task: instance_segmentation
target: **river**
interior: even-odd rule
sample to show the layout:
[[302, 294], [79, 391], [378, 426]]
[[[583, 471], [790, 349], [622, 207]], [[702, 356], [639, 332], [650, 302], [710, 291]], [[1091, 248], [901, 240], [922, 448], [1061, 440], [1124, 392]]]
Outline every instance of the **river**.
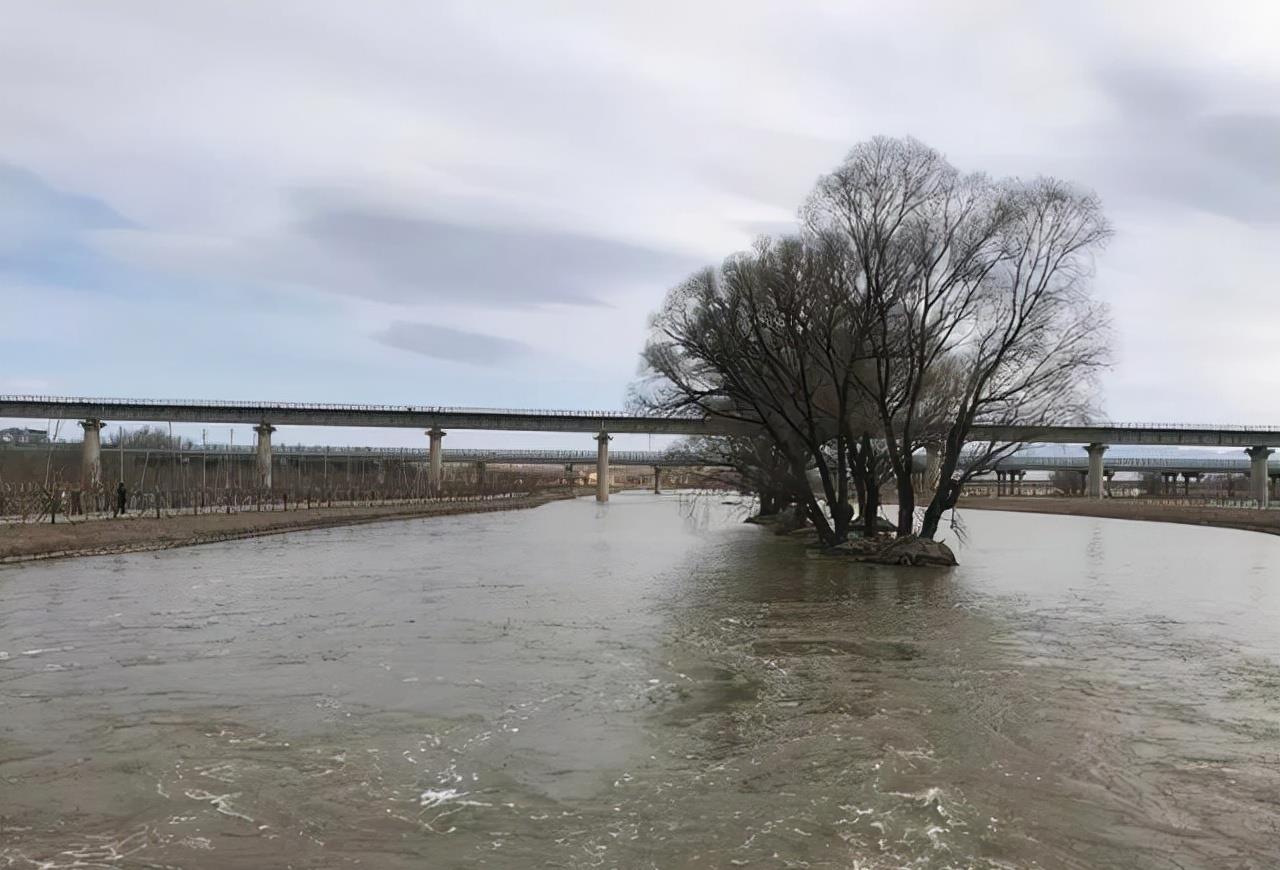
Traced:
[[853, 566], [741, 522], [744, 507], [712, 497], [624, 494], [605, 507], [583, 499], [523, 511], [336, 528], [153, 553], [91, 558], [0, 568], [0, 867], [81, 868], [612, 868], [1270, 868], [1280, 863], [1280, 538], [1246, 532], [1086, 518], [967, 511], [956, 571]]

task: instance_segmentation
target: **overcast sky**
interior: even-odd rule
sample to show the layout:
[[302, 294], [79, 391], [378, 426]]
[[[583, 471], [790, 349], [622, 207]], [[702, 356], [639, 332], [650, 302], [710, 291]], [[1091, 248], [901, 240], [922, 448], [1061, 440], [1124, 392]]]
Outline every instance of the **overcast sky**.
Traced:
[[[291, 2], [0, 2], [0, 392], [617, 409], [636, 370], [648, 314], [680, 277], [790, 223], [815, 178], [870, 135], [913, 135], [943, 151], [959, 168], [1008, 175], [1056, 174], [1100, 193], [1117, 234], [1098, 261], [1096, 291], [1113, 308], [1119, 364], [1106, 379], [1103, 405], [1114, 420], [1280, 423], [1280, 3], [1250, 3], [777, 3]], [[470, 435], [450, 446], [563, 443], [564, 437]], [[417, 433], [340, 433], [339, 441], [419, 444]]]

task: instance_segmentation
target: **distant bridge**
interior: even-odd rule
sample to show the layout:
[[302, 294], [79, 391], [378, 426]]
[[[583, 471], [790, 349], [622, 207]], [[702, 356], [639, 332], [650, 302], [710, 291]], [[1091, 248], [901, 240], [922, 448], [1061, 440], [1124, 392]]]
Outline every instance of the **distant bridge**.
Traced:
[[[624, 434], [716, 435], [741, 431], [742, 426], [720, 418], [647, 416], [618, 411], [513, 409], [467, 407], [237, 401], [59, 397], [31, 395], [0, 395], [0, 418], [106, 420], [136, 422], [212, 423], [433, 429], [442, 428], [506, 431], [572, 432]], [[1169, 423], [1108, 423], [1095, 425], [1037, 426], [975, 425], [970, 439], [1036, 443], [1190, 446], [1280, 447], [1280, 427]]]
[[294, 425], [332, 427], [336, 426], [427, 429], [444, 428], [472, 430], [696, 435], [701, 434], [725, 434], [732, 428], [723, 422], [699, 418], [678, 418], [635, 415], [619, 411], [508, 409], [407, 405], [385, 405], [192, 400], [50, 397], [0, 395], [0, 417], [43, 419], [71, 419], [149, 422]]
[[[425, 428], [429, 437], [430, 478], [438, 484], [442, 464], [444, 427], [459, 429], [593, 433], [597, 441], [598, 499], [608, 500], [609, 436], [620, 433], [691, 435], [731, 434], [737, 428], [732, 421], [714, 418], [644, 416], [614, 411], [502, 409], [407, 405], [370, 405], [234, 401], [122, 399], [13, 395], [0, 397], [0, 417], [39, 419], [79, 419], [84, 430], [84, 476], [96, 481], [100, 464], [100, 430], [106, 420], [160, 422], [252, 424], [258, 435], [257, 450], [260, 484], [271, 486], [271, 435], [277, 425]], [[1087, 444], [1087, 494], [1101, 498], [1105, 471], [1103, 457], [1108, 445], [1205, 446], [1247, 448], [1253, 498], [1265, 507], [1269, 497], [1268, 457], [1280, 443], [1280, 427], [1169, 424], [1110, 423], [1097, 425], [1037, 426], [978, 425], [971, 428], [971, 441]], [[928, 462], [936, 462], [937, 450], [930, 450]]]
[[[1103, 460], [1104, 470], [1110, 472], [1218, 474], [1233, 473], [1250, 473], [1252, 461], [1247, 457], [1237, 458], [1211, 458], [1164, 456], [1138, 457], [1116, 457]], [[1076, 470], [1087, 473], [1089, 461], [1087, 457], [1028, 455], [1017, 455], [997, 461], [995, 470], [1004, 472]], [[1271, 475], [1280, 475], [1280, 462], [1268, 462]]]
[[[574, 450], [499, 449], [472, 449], [442, 449], [442, 461], [446, 464], [535, 465], [573, 466], [592, 464], [598, 459], [596, 451]], [[1162, 455], [1155, 456], [1103, 458], [1105, 472], [1220, 474], [1251, 472], [1251, 461], [1247, 458], [1217, 458]], [[357, 460], [423, 462], [429, 461], [430, 453], [427, 448], [273, 445], [273, 457], [320, 460], [353, 461]], [[665, 468], [684, 467], [730, 467], [722, 457], [677, 450], [663, 451], [609, 451], [610, 465]], [[1053, 471], [1068, 470], [1088, 472], [1088, 456], [1018, 454], [998, 461], [993, 470], [997, 472]], [[253, 445], [207, 444], [168, 448], [124, 447], [123, 452], [132, 455], [175, 455], [184, 460], [253, 456], [258, 449]], [[77, 442], [54, 442], [50, 443], [0, 446], [0, 450], [31, 452], [54, 450], [68, 452], [82, 449]], [[926, 456], [918, 454], [915, 458], [916, 471], [926, 470]], [[1268, 468], [1272, 476], [1280, 476], [1280, 461], [1271, 461]], [[121, 448], [102, 447], [114, 453]]]
[[[449, 464], [533, 465], [572, 466], [594, 464], [598, 457], [596, 451], [572, 450], [489, 449], [443, 449], [441, 453], [442, 463]], [[272, 445], [273, 458], [345, 461], [387, 461], [426, 462], [430, 461], [430, 450], [424, 448], [297, 446]], [[610, 451], [610, 465], [656, 468], [697, 467], [729, 467], [721, 458], [679, 451]], [[184, 461], [233, 457], [253, 457], [258, 447], [250, 445], [208, 444], [177, 447], [127, 447], [101, 446], [100, 450], [112, 453], [123, 452], [132, 456], [150, 455], [156, 457], [175, 456]], [[33, 453], [51, 451], [68, 452], [82, 450], [82, 444], [75, 442], [45, 442], [0, 446], [0, 450]]]

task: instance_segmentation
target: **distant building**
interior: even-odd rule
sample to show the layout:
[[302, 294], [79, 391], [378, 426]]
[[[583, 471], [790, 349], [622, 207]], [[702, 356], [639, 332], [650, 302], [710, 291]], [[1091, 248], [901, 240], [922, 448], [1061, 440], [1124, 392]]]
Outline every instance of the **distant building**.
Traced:
[[15, 428], [0, 429], [0, 445], [25, 444], [45, 444], [49, 442], [48, 433], [42, 429]]

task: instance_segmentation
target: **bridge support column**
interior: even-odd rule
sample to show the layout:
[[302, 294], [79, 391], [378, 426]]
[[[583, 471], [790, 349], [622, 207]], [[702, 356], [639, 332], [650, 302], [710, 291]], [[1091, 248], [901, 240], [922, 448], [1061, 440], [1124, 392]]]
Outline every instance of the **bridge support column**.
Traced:
[[605, 432], [601, 432], [594, 438], [598, 441], [597, 464], [597, 489], [596, 498], [599, 503], [606, 503], [609, 499], [609, 481], [610, 475], [609, 466], [608, 443], [612, 438]]
[[653, 466], [653, 491], [656, 496], [661, 494], [660, 484], [661, 482], [660, 478], [661, 470], [660, 466]]
[[1088, 457], [1089, 465], [1088, 469], [1086, 494], [1088, 498], [1102, 499], [1104, 494], [1103, 481], [1103, 455], [1107, 449], [1107, 445], [1094, 443], [1085, 447]]
[[82, 489], [89, 489], [95, 487], [100, 483], [101, 475], [101, 446], [100, 431], [105, 425], [102, 421], [94, 419], [86, 419], [79, 424], [84, 431], [82, 446]]
[[935, 493], [939, 484], [941, 470], [942, 450], [942, 444], [938, 442], [927, 442], [925, 449], [925, 464], [923, 488], [926, 493], [931, 494]]
[[1183, 482], [1183, 492], [1184, 498], [1189, 498], [1189, 490], [1190, 482], [1193, 480], [1199, 481], [1200, 476], [1200, 472], [1182, 472]]
[[429, 438], [429, 464], [428, 483], [429, 491], [432, 496], [439, 496], [442, 484], [442, 439], [446, 433], [436, 426], [425, 432]]
[[257, 438], [256, 452], [257, 466], [257, 484], [260, 489], [270, 490], [272, 486], [272, 460], [271, 435], [276, 429], [268, 423], [264, 422], [254, 427]]
[[1251, 470], [1250, 479], [1250, 491], [1251, 497], [1260, 508], [1266, 508], [1269, 503], [1270, 489], [1269, 485], [1268, 458], [1274, 451], [1266, 446], [1257, 446], [1245, 451], [1250, 459]]

